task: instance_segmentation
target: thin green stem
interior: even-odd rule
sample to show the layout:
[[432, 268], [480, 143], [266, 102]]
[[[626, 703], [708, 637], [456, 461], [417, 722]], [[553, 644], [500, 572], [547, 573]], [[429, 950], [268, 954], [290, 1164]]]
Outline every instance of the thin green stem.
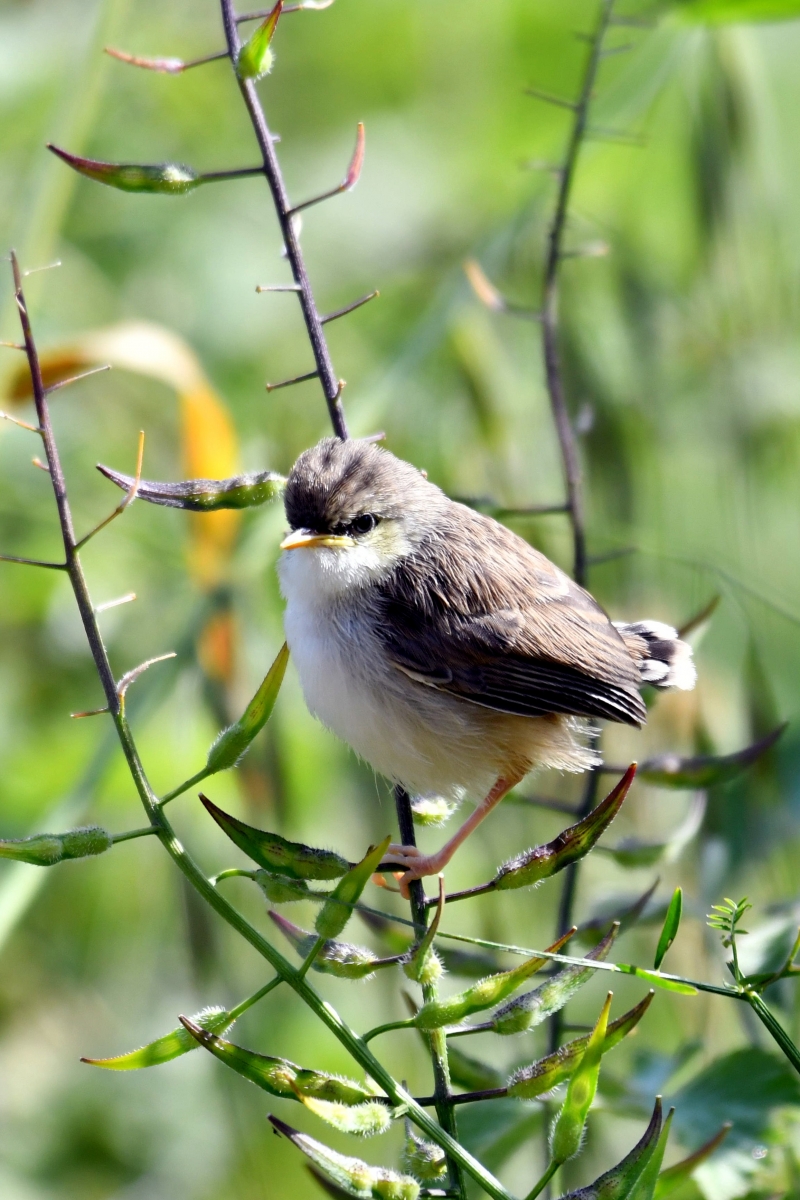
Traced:
[[561, 1164], [552, 1159], [547, 1168], [542, 1176], [527, 1195], [524, 1200], [534, 1200], [544, 1189], [553, 1177]]
[[251, 880], [255, 879], [255, 872], [237, 868], [228, 868], [211, 877], [211, 882], [215, 885], [222, 880], [235, 877], [245, 877]]
[[746, 989], [742, 994], [742, 998], [746, 1000], [797, 1072], [800, 1073], [800, 1051], [763, 1000], [759, 994]]
[[158, 802], [159, 807], [162, 807], [188, 790], [192, 787], [208, 778], [211, 773], [208, 768], [204, 768], [193, 776], [179, 785], [163, 797]]
[[375, 1027], [363, 1035], [362, 1041], [366, 1044], [381, 1034], [396, 1030], [414, 1028], [413, 1020], [406, 1019], [383, 1024]]
[[283, 980], [280, 975], [276, 975], [272, 980], [250, 996], [245, 999], [228, 1013], [232, 1021], [237, 1020], [241, 1015], [278, 986]]
[[300, 978], [304, 978], [310, 968], [323, 947], [326, 940], [325, 936], [319, 935], [315, 943], [301, 965], [298, 971]]
[[115, 844], [142, 837], [154, 835], [159, 832], [158, 827], [154, 825], [150, 825], [138, 829], [132, 830], [118, 834], [112, 835], [112, 843]]

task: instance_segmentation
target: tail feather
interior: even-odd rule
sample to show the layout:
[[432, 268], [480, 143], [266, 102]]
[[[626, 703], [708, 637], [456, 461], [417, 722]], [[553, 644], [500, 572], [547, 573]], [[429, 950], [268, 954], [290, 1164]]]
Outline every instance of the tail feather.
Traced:
[[616, 622], [615, 625], [639, 666], [642, 683], [651, 685], [660, 689], [673, 688], [692, 690], [696, 682], [696, 670], [690, 645], [680, 639], [676, 629], [654, 619], [631, 623]]

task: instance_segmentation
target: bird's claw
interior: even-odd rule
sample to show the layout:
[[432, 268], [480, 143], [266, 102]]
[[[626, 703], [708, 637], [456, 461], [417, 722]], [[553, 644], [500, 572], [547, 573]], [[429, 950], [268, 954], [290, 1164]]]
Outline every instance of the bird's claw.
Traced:
[[446, 864], [441, 854], [426, 855], [416, 846], [392, 844], [388, 847], [384, 861], [395, 863], [405, 871], [402, 875], [394, 875], [398, 880], [401, 893], [406, 900], [410, 899], [409, 886], [412, 882], [428, 876], [439, 874]]

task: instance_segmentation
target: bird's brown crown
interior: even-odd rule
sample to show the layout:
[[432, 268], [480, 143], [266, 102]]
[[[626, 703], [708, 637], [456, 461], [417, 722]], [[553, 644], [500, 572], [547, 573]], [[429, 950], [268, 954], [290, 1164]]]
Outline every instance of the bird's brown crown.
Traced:
[[284, 500], [287, 519], [292, 529], [304, 529], [321, 533], [348, 533], [359, 519], [371, 516], [377, 521], [402, 518], [414, 494], [420, 487], [434, 491], [417, 469], [370, 442], [352, 439], [345, 442], [335, 438], [327, 438], [299, 456], [288, 477]]

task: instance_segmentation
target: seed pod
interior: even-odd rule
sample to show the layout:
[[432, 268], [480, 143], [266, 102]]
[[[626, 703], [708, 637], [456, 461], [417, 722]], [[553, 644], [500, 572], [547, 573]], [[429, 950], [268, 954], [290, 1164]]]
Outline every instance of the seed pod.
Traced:
[[125, 492], [130, 492], [136, 484], [136, 498], [158, 505], [205, 513], [225, 509], [237, 510], [262, 505], [282, 495], [287, 480], [276, 472], [265, 471], [218, 480], [210, 479], [195, 479], [177, 482], [165, 482], [141, 480], [137, 484], [135, 478], [115, 471], [99, 463], [97, 469]]
[[278, 0], [275, 6], [239, 51], [236, 64], [237, 72], [241, 79], [258, 79], [269, 73], [273, 64], [274, 56], [270, 46], [282, 10], [283, 0]]
[[448, 821], [455, 811], [457, 806], [441, 797], [418, 797], [413, 800], [411, 804], [414, 823], [422, 827], [438, 827], [443, 825]]
[[587, 1116], [596, 1092], [603, 1046], [607, 1031], [608, 1016], [613, 993], [609, 993], [582, 1057], [571, 1077], [564, 1103], [556, 1119], [551, 1138], [551, 1153], [554, 1161], [561, 1165], [578, 1153], [581, 1145]]
[[287, 903], [307, 899], [313, 899], [321, 895], [310, 890], [304, 879], [292, 879], [261, 869], [254, 873], [254, 879], [270, 903]]
[[[518, 986], [548, 963], [549, 959], [538, 956], [533, 956], [514, 969], [490, 976], [467, 989], [446, 999], [429, 1001], [420, 1008], [413, 1020], [415, 1027], [425, 1030], [436, 1029], [459, 1022], [467, 1016], [491, 1007], [511, 994]], [[557, 953], [576, 930], [572, 929], [549, 948], [548, 953]]]
[[441, 977], [443, 969], [441, 961], [433, 946], [433, 941], [437, 933], [444, 907], [445, 896], [443, 875], [439, 875], [439, 897], [435, 914], [422, 939], [411, 948], [403, 965], [403, 969], [407, 977], [425, 986], [434, 983]]
[[[134, 1070], [162, 1064], [197, 1048], [198, 1042], [185, 1026], [181, 1027], [134, 1051], [122, 1055], [104, 1059], [82, 1058], [81, 1062], [113, 1070]], [[212, 1007], [203, 1010], [191, 1018], [191, 1022], [199, 1028], [210, 1033], [219, 1034], [225, 1032], [233, 1024], [226, 1010], [219, 1007]]]
[[[312, 963], [312, 969], [341, 978], [354, 979], [368, 978], [377, 970], [400, 963], [404, 960], [405, 954], [380, 958], [367, 948], [327, 938]], [[317, 935], [298, 927], [273, 910], [268, 914], [278, 927], [295, 947], [300, 957], [305, 959], [317, 943]]]
[[633, 1188], [629, 1194], [629, 1200], [654, 1200], [659, 1175], [669, 1137], [670, 1129], [675, 1108], [672, 1108], [663, 1124], [658, 1140], [643, 1168]]
[[637, 1183], [655, 1150], [662, 1128], [662, 1113], [660, 1096], [656, 1100], [650, 1122], [642, 1138], [628, 1155], [617, 1165], [586, 1187], [566, 1194], [561, 1200], [630, 1200]]
[[536, 847], [512, 859], [499, 869], [493, 882], [494, 888], [502, 890], [513, 889], [532, 885], [562, 870], [567, 866], [585, 856], [593, 847], [619, 811], [636, 773], [636, 765], [632, 764], [612, 791], [587, 817], [564, 831], [550, 843]]
[[297, 1092], [298, 1097], [306, 1108], [328, 1124], [342, 1132], [359, 1137], [368, 1137], [386, 1133], [391, 1126], [392, 1120], [389, 1106], [373, 1099], [353, 1106], [340, 1102], [323, 1100]]
[[447, 1163], [444, 1151], [437, 1145], [417, 1137], [411, 1129], [410, 1124], [406, 1121], [406, 1137], [401, 1159], [401, 1167], [423, 1183], [437, 1182], [447, 1174]]
[[376, 846], [371, 848], [362, 860], [356, 864], [340, 879], [331, 895], [318, 913], [315, 923], [315, 928], [318, 934], [328, 939], [334, 938], [342, 931], [352, 915], [353, 909], [368, 881], [379, 865], [392, 839], [388, 836]]
[[209, 752], [206, 769], [210, 775], [236, 765], [271, 715], [284, 677], [289, 655], [288, 646], [284, 643], [263, 681], [239, 720], [218, 735]]
[[340, 1154], [286, 1124], [271, 1114], [268, 1119], [276, 1130], [285, 1136], [314, 1163], [327, 1178], [355, 1200], [417, 1200], [420, 1191], [419, 1184], [412, 1178], [384, 1168], [374, 1167], [356, 1158]]
[[193, 169], [179, 163], [143, 164], [120, 164], [104, 162], [73, 155], [49, 143], [48, 148], [81, 175], [123, 191], [153, 193], [172, 195], [183, 194], [200, 185], [202, 180]]
[[[537, 988], [509, 1002], [494, 1013], [491, 1019], [491, 1028], [496, 1034], [507, 1035], [522, 1032], [534, 1027], [562, 1008], [567, 1002], [596, 972], [591, 968], [574, 965], [566, 967]], [[587, 958], [601, 961], [605, 959], [619, 931], [619, 924], [615, 923], [605, 938], [587, 954]]]
[[104, 829], [98, 826], [90, 826], [58, 834], [39, 834], [21, 839], [9, 839], [0, 841], [0, 857], [42, 866], [50, 866], [65, 860], [101, 854], [109, 849], [113, 843], [112, 836]]
[[329, 880], [339, 877], [349, 870], [350, 864], [340, 856], [332, 852], [314, 848], [284, 839], [279, 835], [254, 828], [227, 814], [205, 797], [200, 796], [206, 809], [231, 840], [256, 863], [267, 870], [294, 879]]
[[[571, 1076], [586, 1050], [590, 1035], [586, 1034], [565, 1044], [557, 1051], [515, 1072], [508, 1081], [507, 1094], [511, 1097], [528, 1100], [536, 1098], [552, 1090]], [[651, 1004], [655, 992], [650, 991], [639, 1004], [608, 1025], [602, 1048], [603, 1055], [616, 1046], [639, 1022]]]

